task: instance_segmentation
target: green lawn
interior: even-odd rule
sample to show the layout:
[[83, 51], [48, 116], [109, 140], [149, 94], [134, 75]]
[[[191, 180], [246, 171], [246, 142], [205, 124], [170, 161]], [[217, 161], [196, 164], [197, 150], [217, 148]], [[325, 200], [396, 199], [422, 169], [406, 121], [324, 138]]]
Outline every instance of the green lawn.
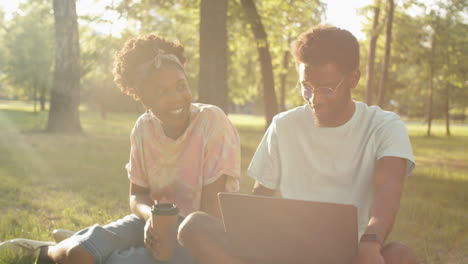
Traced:
[[[46, 125], [47, 113], [31, 113], [29, 105], [0, 103], [0, 241], [18, 237], [45, 240], [51, 240], [50, 233], [55, 227], [77, 230], [96, 223], [104, 224], [128, 214], [128, 182], [124, 168], [129, 153], [129, 134], [137, 114], [109, 114], [106, 120], [102, 120], [99, 114], [83, 110], [81, 116], [85, 136], [53, 135], [38, 132]], [[452, 128], [453, 137], [445, 138], [443, 126], [434, 125], [435, 137], [424, 137], [425, 128], [420, 125], [408, 125], [417, 161], [417, 168], [407, 181], [398, 218], [390, 240], [401, 240], [413, 247], [421, 263], [468, 263], [468, 151], [468, 126], [457, 125]], [[249, 192], [253, 183], [245, 175], [246, 168], [263, 134], [263, 119], [259, 117], [236, 115], [230, 115], [231, 119], [238, 129], [242, 140], [242, 192]], [[0, 263], [31, 263], [26, 260], [13, 261], [9, 256], [2, 255]]]

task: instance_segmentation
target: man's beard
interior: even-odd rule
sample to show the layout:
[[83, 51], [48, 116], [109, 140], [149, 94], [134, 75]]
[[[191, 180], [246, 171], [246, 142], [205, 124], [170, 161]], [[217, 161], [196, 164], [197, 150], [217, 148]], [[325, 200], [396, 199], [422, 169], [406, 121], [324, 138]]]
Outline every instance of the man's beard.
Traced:
[[320, 115], [313, 110], [314, 118], [314, 122], [316, 126], [321, 127], [326, 127], [331, 126], [332, 123], [335, 119], [336, 121], [336, 115], [334, 115], [334, 111], [330, 111], [331, 109], [325, 113]]
[[339, 122], [341, 117], [345, 111], [345, 110], [347, 106], [347, 105], [345, 100], [340, 101], [336, 102], [332, 105], [322, 106], [316, 106], [319, 107], [326, 107], [328, 111], [322, 112], [320, 114], [320, 110], [316, 112], [312, 105], [310, 104], [309, 104], [311, 107], [313, 111], [314, 117], [314, 122], [316, 126], [321, 127], [336, 127], [338, 122]]

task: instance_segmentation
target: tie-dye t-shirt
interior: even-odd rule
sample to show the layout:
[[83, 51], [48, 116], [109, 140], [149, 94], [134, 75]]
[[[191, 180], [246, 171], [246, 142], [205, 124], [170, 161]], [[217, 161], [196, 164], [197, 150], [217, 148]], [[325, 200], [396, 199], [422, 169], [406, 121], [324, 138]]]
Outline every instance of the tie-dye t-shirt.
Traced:
[[[129, 178], [132, 183], [149, 189], [153, 199], [159, 198], [158, 202], [175, 202], [180, 210], [180, 215], [184, 217], [191, 213], [200, 209], [201, 194], [203, 186], [215, 182], [221, 175], [228, 175], [226, 183], [226, 191], [234, 192], [239, 190], [240, 168], [240, 141], [238, 133], [221, 109], [212, 105], [192, 104], [191, 109], [190, 123], [184, 134], [175, 140], [166, 136], [158, 120], [150, 113], [145, 113], [138, 118], [131, 134], [131, 143], [130, 160], [126, 166]], [[164, 197], [158, 197], [162, 190], [170, 195]]]

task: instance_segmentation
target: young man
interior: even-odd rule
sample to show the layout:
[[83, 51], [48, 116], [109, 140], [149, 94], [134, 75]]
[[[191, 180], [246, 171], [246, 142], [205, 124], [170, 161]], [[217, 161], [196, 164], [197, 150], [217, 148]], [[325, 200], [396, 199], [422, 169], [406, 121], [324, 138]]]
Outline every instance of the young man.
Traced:
[[[397, 115], [351, 99], [351, 91], [357, 84], [360, 78], [359, 63], [359, 46], [355, 37], [348, 31], [330, 26], [318, 26], [310, 29], [300, 35], [292, 47], [299, 75], [299, 86], [306, 104], [275, 116], [255, 154], [248, 170], [248, 175], [256, 180], [253, 192], [259, 195], [272, 195], [278, 190], [284, 198], [337, 203], [354, 204], [358, 209], [359, 252], [355, 262], [360, 264], [397, 263], [415, 263], [415, 257], [410, 248], [401, 243], [395, 242], [384, 244], [385, 240], [390, 233], [399, 207], [404, 180], [411, 172], [415, 165], [411, 146], [405, 126]], [[179, 235], [179, 241], [203, 263], [245, 263], [229, 255], [229, 250], [226, 245], [221, 222], [203, 213], [195, 213], [186, 219], [181, 228]]]

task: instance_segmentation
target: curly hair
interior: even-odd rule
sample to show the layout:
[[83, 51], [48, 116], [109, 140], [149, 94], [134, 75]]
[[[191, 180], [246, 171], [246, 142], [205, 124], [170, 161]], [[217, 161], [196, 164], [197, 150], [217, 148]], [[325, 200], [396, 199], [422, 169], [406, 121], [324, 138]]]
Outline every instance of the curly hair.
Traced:
[[123, 93], [133, 97], [135, 100], [139, 100], [140, 96], [138, 90], [133, 85], [138, 74], [137, 70], [139, 66], [147, 62], [156, 55], [157, 49], [164, 50], [166, 53], [175, 55], [179, 60], [182, 65], [185, 65], [186, 59], [184, 52], [184, 47], [178, 42], [170, 41], [163, 37], [156, 34], [147, 34], [138, 36], [126, 41], [122, 49], [115, 55], [113, 74], [115, 83]]
[[299, 37], [292, 43], [292, 53], [296, 60], [296, 61], [313, 65], [323, 65], [331, 62], [336, 64], [339, 70], [343, 73], [349, 73], [359, 68], [359, 45], [357, 39], [349, 31], [332, 26], [326, 25], [320, 25], [311, 28], [299, 35]]

